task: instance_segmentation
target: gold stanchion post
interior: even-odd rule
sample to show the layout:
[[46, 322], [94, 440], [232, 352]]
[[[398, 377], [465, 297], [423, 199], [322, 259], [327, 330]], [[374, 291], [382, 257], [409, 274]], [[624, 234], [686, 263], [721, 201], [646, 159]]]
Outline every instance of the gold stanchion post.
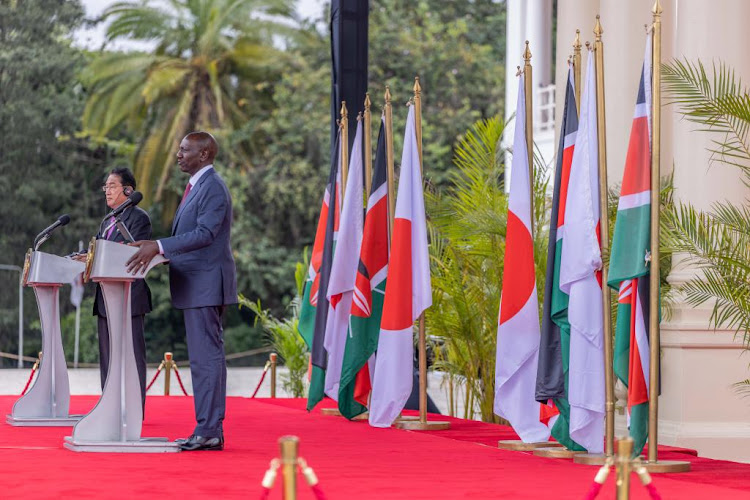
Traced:
[[270, 398], [276, 398], [276, 386], [277, 364], [277, 353], [270, 353], [269, 359], [270, 365], [271, 378], [270, 387]]
[[616, 469], [616, 500], [629, 500], [630, 496], [631, 458], [633, 450], [634, 444], [632, 439], [628, 437], [624, 439], [619, 439], [618, 444], [617, 455], [615, 463]]
[[[427, 421], [427, 368], [425, 315], [423, 311], [419, 318], [418, 352], [419, 372], [419, 421], [401, 419], [395, 423], [396, 428], [411, 430], [444, 430], [450, 428], [450, 423], [445, 421]], [[419, 81], [419, 77], [415, 77], [413, 104], [415, 107], [415, 119], [416, 141], [420, 164], [420, 168], [423, 169], [422, 138], [422, 110], [421, 95], [422, 89]]]
[[174, 355], [170, 352], [165, 352], [164, 355], [163, 366], [164, 364], [164, 396], [170, 396], [171, 371], [173, 362], [172, 360]]
[[299, 445], [299, 438], [295, 436], [282, 436], [279, 440], [281, 459], [281, 464], [283, 483], [283, 500], [297, 500], [297, 495], [296, 481], [297, 477], [297, 464]]

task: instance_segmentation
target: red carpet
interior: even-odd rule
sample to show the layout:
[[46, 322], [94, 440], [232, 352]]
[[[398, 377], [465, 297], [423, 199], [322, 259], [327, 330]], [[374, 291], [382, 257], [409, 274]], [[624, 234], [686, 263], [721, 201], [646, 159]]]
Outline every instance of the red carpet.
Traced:
[[[260, 498], [260, 482], [271, 458], [278, 455], [277, 437], [293, 433], [301, 438], [300, 453], [318, 473], [321, 488], [329, 499], [471, 499], [583, 498], [598, 469], [494, 448], [495, 440], [513, 437], [512, 431], [502, 426], [452, 419], [451, 431], [424, 433], [372, 428], [365, 422], [348, 422], [342, 418], [305, 413], [299, 400], [255, 400], [229, 397], [225, 427], [226, 451], [152, 455], [75, 453], [62, 448], [63, 437], [70, 434], [70, 428], [23, 428], [0, 424], [0, 466], [4, 498], [131, 498], [137, 495], [167, 495], [172, 498]], [[655, 476], [654, 483], [664, 499], [711, 498], [750, 498], [750, 465], [707, 460], [674, 450], [663, 453], [692, 461], [694, 473]], [[148, 397], [144, 437], [165, 436], [173, 439], [191, 433], [193, 413], [191, 397]], [[94, 396], [73, 397], [71, 411], [80, 413], [89, 410], [97, 400]], [[612, 473], [599, 498], [614, 498], [614, 477]], [[646, 493], [633, 476], [632, 498], [648, 498]], [[7, 414], [16, 398], [0, 396], [0, 411]], [[301, 477], [299, 481], [300, 500], [314, 498]], [[270, 498], [281, 499], [281, 485], [279, 479]]]

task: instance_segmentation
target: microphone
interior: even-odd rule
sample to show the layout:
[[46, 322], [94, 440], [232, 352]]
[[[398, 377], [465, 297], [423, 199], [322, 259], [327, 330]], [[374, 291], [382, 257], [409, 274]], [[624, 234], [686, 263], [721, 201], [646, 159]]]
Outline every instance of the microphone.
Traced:
[[119, 206], [106, 215], [104, 219], [111, 217], [116, 217], [120, 215], [126, 209], [132, 206], [135, 206], [143, 200], [143, 195], [139, 191], [134, 191], [128, 198], [128, 199]]
[[34, 241], [34, 246], [35, 250], [45, 241], [49, 238], [51, 233], [58, 227], [66, 225], [70, 222], [70, 216], [67, 214], [63, 214], [52, 224], [46, 228], [41, 232], [37, 235]]

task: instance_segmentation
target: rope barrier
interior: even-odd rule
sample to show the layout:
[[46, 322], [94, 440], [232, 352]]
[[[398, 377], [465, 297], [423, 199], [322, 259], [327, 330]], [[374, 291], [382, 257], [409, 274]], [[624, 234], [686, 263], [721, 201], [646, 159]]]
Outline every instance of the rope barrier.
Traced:
[[306, 481], [315, 496], [316, 500], [326, 500], [325, 495], [320, 487], [319, 481], [316, 474], [313, 470], [301, 456], [297, 461], [300, 470], [305, 478]]
[[178, 381], [180, 387], [183, 393], [183, 395], [188, 396], [188, 394], [184, 386], [179, 372], [176, 363], [173, 362], [173, 368]]
[[273, 459], [270, 463], [269, 468], [264, 475], [261, 486], [262, 486], [262, 491], [260, 496], [260, 500], [265, 500], [269, 498], [271, 490], [275, 482], [278, 472], [280, 465], [280, 461], [277, 459]]
[[271, 365], [271, 361], [267, 361], [265, 365], [259, 382], [256, 387], [252, 395], [251, 394], [251, 398], [255, 398], [262, 384], [269, 369]]
[[613, 461], [610, 457], [605, 463], [599, 470], [596, 475], [589, 490], [583, 500], [593, 500], [597, 497], [601, 490], [610, 472], [611, 466], [613, 465]]
[[154, 376], [147, 386], [146, 391], [150, 390], [150, 389], [155, 382], [164, 366], [164, 361], [162, 361], [160, 365], [158, 367], [156, 372]]
[[31, 371], [29, 378], [24, 388], [21, 393], [21, 396], [25, 395], [31, 383], [38, 368], [40, 363], [41, 353], [40, 354], [40, 358], [36, 359], [32, 368]]

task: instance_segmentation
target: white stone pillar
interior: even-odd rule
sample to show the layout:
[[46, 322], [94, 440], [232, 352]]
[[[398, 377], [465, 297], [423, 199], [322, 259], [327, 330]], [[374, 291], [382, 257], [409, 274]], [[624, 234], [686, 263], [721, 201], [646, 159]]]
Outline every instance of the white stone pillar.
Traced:
[[[562, 121], [566, 80], [568, 72], [567, 62], [568, 56], [572, 54], [576, 28], [581, 31], [582, 46], [586, 40], [593, 40], [591, 33], [595, 17], [599, 8], [599, 0], [558, 0], [557, 15], [556, 56], [555, 79], [557, 92], [556, 105], [555, 148], [559, 141], [560, 128]], [[585, 46], [582, 47], [583, 77], [585, 74], [587, 56]]]
[[[750, 462], [750, 406], [732, 389], [732, 384], [750, 377], [740, 338], [736, 339], [733, 331], [711, 329], [709, 319], [712, 305], [708, 304], [698, 308], [688, 305], [678, 297], [674, 305], [671, 317], [662, 324], [662, 395], [660, 399], [660, 443], [696, 448], [704, 456]], [[725, 0], [721, 2], [707, 2], [700, 0], [674, 0], [664, 3], [665, 20], [672, 20], [674, 28], [672, 40], [674, 58], [696, 62], [700, 59], [710, 73], [714, 61], [723, 60], [745, 83], [750, 79], [750, 61], [747, 56], [750, 34], [745, 22], [750, 16], [750, 3], [745, 0]], [[743, 183], [738, 168], [716, 163], [710, 166], [710, 142], [721, 137], [696, 130], [700, 125], [691, 123], [672, 113], [671, 145], [673, 149], [675, 200], [692, 203], [698, 209], [707, 210], [718, 200], [746, 205], [750, 193]], [[696, 268], [681, 266], [680, 257], [676, 257], [668, 281], [677, 286], [696, 276]], [[669, 142], [669, 136], [663, 136], [664, 142]]]

